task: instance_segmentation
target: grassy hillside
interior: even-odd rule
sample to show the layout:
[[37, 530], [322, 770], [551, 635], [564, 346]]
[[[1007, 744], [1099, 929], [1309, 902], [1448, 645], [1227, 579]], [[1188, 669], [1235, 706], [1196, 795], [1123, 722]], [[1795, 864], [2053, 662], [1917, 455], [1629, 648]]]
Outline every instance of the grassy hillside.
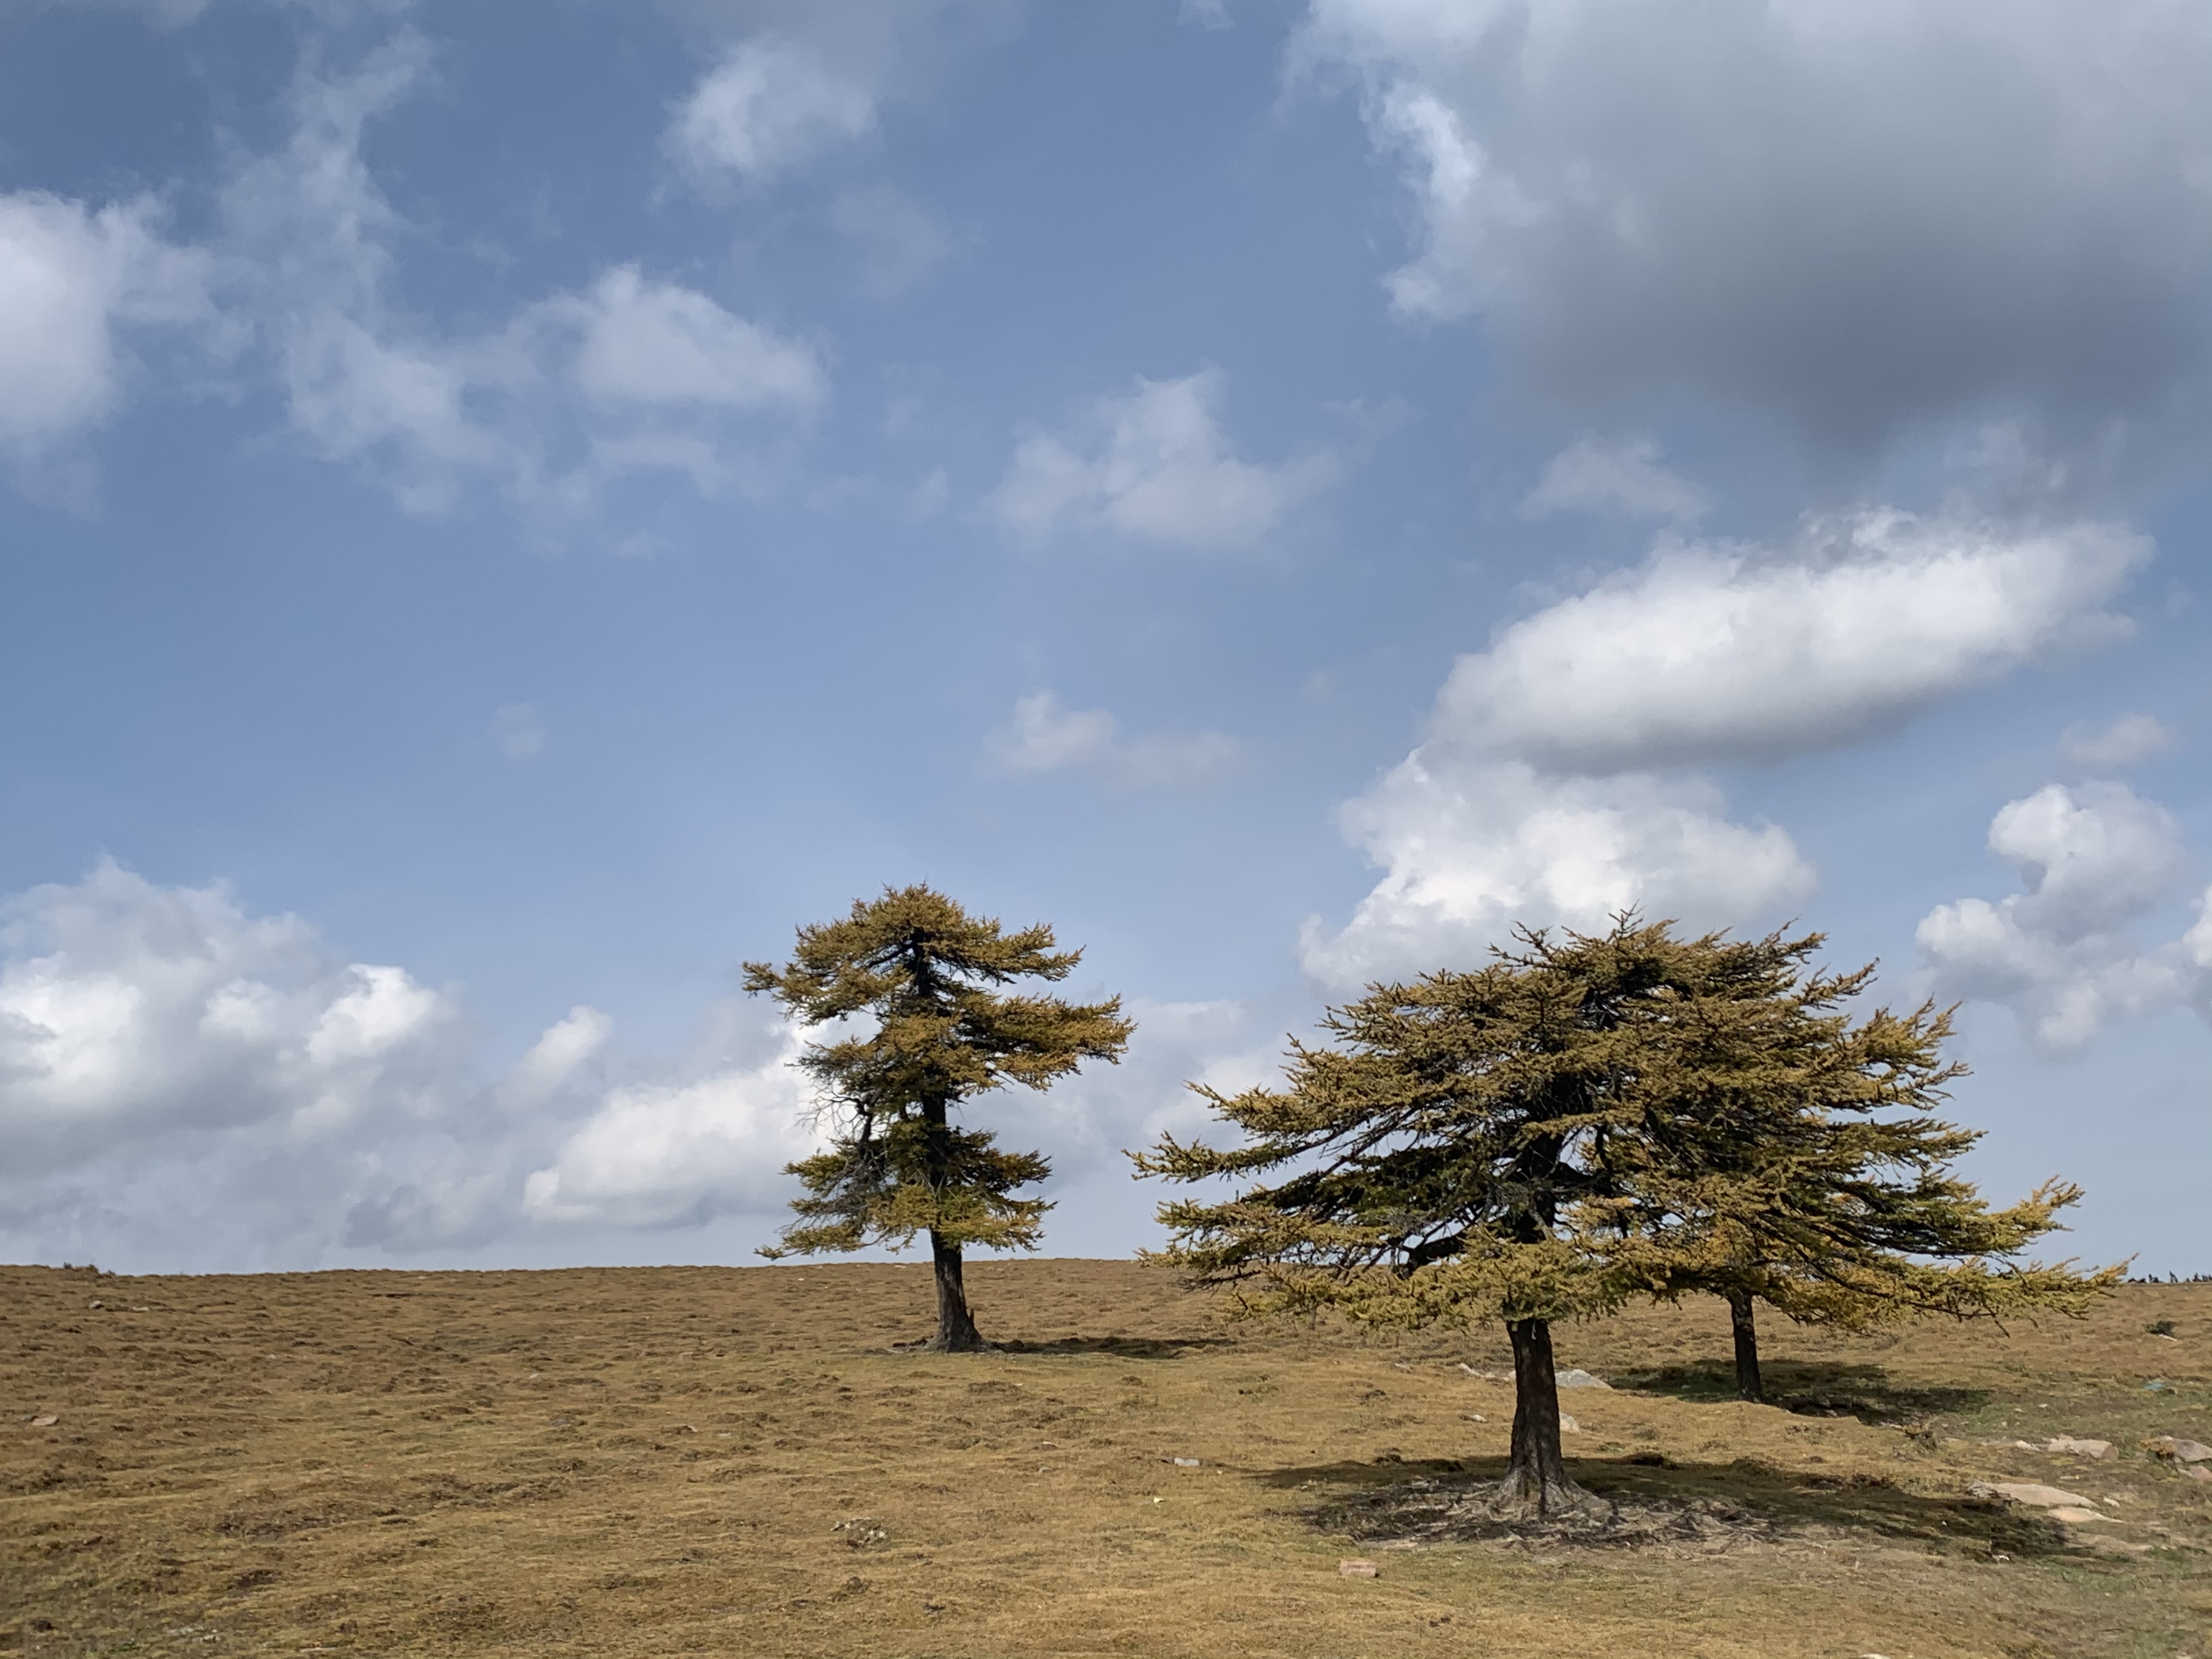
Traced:
[[[1797, 1409], [1728, 1401], [1725, 1310], [1697, 1305], [1560, 1331], [1560, 1358], [1623, 1385], [1565, 1394], [1577, 1477], [1673, 1523], [1634, 1547], [1576, 1547], [1432, 1532], [1455, 1486], [1503, 1466], [1511, 1390], [1473, 1374], [1506, 1364], [1502, 1331], [1384, 1340], [1228, 1325], [1164, 1273], [1124, 1263], [1028, 1261], [971, 1268], [979, 1320], [1008, 1352], [960, 1358], [890, 1352], [930, 1328], [927, 1270], [903, 1266], [129, 1279], [0, 1267], [0, 1645], [40, 1654], [399, 1653], [957, 1656], [1113, 1654], [1417, 1659], [1448, 1655], [2212, 1656], [2212, 1482], [2194, 1481], [2135, 1449], [2154, 1431], [2212, 1440], [2212, 1285], [2127, 1288], [2090, 1320], [2010, 1330], [1927, 1326], [1893, 1338], [1837, 1340], [1771, 1323], [1770, 1385]], [[2071, 1527], [1966, 1492], [1985, 1480], [2040, 1480], [2097, 1500], [2116, 1520]], [[2118, 1442], [2110, 1462], [1990, 1443], [2063, 1434]]]

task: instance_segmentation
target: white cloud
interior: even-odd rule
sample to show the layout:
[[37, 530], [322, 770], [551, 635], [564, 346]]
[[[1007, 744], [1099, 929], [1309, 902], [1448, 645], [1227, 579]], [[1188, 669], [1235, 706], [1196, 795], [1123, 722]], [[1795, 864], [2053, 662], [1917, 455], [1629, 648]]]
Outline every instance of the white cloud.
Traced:
[[2175, 739], [2172, 731], [2150, 714], [2130, 712], [2117, 717], [2107, 726], [2095, 727], [2079, 724], [2069, 727], [2061, 736], [2061, 749], [2067, 760], [2089, 772], [2106, 773], [2125, 770], [2172, 746]]
[[1628, 772], [1602, 778], [1550, 777], [1518, 761], [1470, 758], [1448, 744], [1425, 744], [1342, 812], [1346, 830], [1387, 872], [1340, 933], [1310, 918], [1301, 938], [1306, 970], [1334, 988], [1438, 968], [1480, 966], [1488, 944], [1504, 941], [1515, 924], [1594, 929], [1628, 908], [1704, 928], [1777, 918], [1812, 892], [1817, 878], [1783, 829], [1730, 822], [1718, 788], [1703, 781]]
[[1212, 30], [1221, 30], [1232, 27], [1233, 21], [1226, 0], [1181, 0], [1177, 19], [1182, 23]]
[[2092, 782], [2078, 786], [2051, 785], [1998, 811], [1988, 832], [1990, 850], [2021, 872], [2027, 890], [1993, 902], [1973, 896], [1935, 908], [1919, 923], [1916, 939], [1943, 994], [2001, 1002], [2013, 1008], [2034, 1042], [2049, 1049], [2068, 1051], [2089, 1042], [2112, 1019], [2139, 1016], [2182, 1003], [2196, 994], [2212, 955], [2212, 894], [2195, 928], [2178, 945], [2144, 951], [2126, 932], [2174, 895], [2186, 873], [2186, 852], [2178, 824], [2165, 810], [2116, 782]]
[[693, 167], [708, 172], [727, 169], [757, 182], [800, 163], [830, 146], [861, 137], [873, 128], [878, 99], [872, 85], [798, 41], [762, 37], [743, 42], [704, 77], [678, 113], [668, 137], [670, 149]]
[[1708, 512], [1711, 504], [1702, 490], [1662, 465], [1659, 445], [1649, 437], [1613, 441], [1584, 437], [1554, 456], [1540, 481], [1519, 506], [1521, 515], [1534, 520], [1566, 510], [1692, 522]]
[[489, 731], [509, 760], [520, 763], [532, 759], [543, 752], [550, 737], [544, 720], [534, 706], [527, 703], [501, 705], [495, 713]]
[[681, 286], [651, 283], [632, 264], [609, 270], [584, 297], [552, 302], [540, 315], [574, 320], [580, 335], [573, 373], [586, 394], [605, 400], [660, 405], [711, 404], [741, 409], [778, 407], [805, 410], [820, 404], [826, 394], [826, 379], [813, 350], [729, 313], [705, 295]]
[[635, 263], [611, 266], [581, 293], [556, 295], [521, 308], [505, 327], [474, 337], [448, 337], [410, 318], [390, 300], [393, 241], [406, 229], [361, 156], [363, 128], [410, 93], [428, 69], [428, 51], [417, 36], [402, 35], [341, 79], [304, 79], [294, 91], [295, 130], [286, 147], [245, 168], [225, 195], [234, 279], [246, 293], [278, 368], [294, 424], [328, 457], [370, 466], [411, 509], [441, 511], [470, 488], [484, 483], [528, 506], [561, 514], [588, 507], [607, 480], [641, 470], [682, 472], [703, 493], [761, 486], [762, 419], [803, 417], [826, 397], [827, 376], [813, 348], [737, 314], [696, 289], [651, 278]]
[[2159, 410], [2176, 382], [2203, 376], [2206, 291], [2212, 283], [2212, 131], [2197, 116], [2212, 91], [2212, 12], [2173, 0], [2116, 0], [2107, 6], [1977, 0], [1932, 8], [1894, 0], [1775, 0], [1771, 4], [1619, 8], [1573, 0], [1314, 0], [1298, 54], [1306, 68], [1346, 64], [1359, 80], [1376, 143], [1402, 157], [1419, 222], [1419, 252], [1389, 279], [1395, 303], [1409, 316], [1480, 316], [1510, 363], [1552, 398], [1597, 412], [1653, 392], [1714, 395], [1774, 410], [1814, 435], [1854, 444], [1880, 441], [1920, 420], [2013, 404], [2082, 433], [2104, 432], [2113, 416]]
[[552, 1163], [530, 1174], [523, 1189], [523, 1212], [534, 1221], [650, 1227], [700, 1221], [724, 1209], [773, 1210], [792, 1195], [785, 1164], [807, 1155], [821, 1144], [804, 1075], [793, 1063], [803, 1047], [803, 1036], [793, 1030], [777, 1052], [758, 1065], [726, 1066], [684, 1082], [631, 1084], [615, 1089], [563, 1142]]
[[2125, 624], [2100, 608], [2150, 555], [2146, 539], [2106, 526], [2077, 523], [2032, 532], [1882, 510], [1819, 524], [1781, 552], [1663, 539], [1646, 564], [1508, 627], [1488, 651], [1460, 659], [1441, 696], [1438, 722], [1457, 742], [1558, 769], [1595, 772], [1802, 754], [1894, 729], [1941, 700], [2057, 650], [2113, 638]]
[[[1126, 1152], [1153, 1145], [1164, 1132], [1185, 1137], [1211, 1124], [1211, 1109], [1192, 1093], [1189, 1085], [1198, 1082], [1231, 1094], [1280, 1081], [1282, 1057], [1269, 1036], [1255, 1037], [1254, 1009], [1231, 1000], [1169, 1001], [1134, 998], [1125, 1006], [1136, 1027], [1123, 1060], [1112, 1066], [1091, 1065], [1052, 1089], [1042, 1110], [1025, 1115], [1030, 1142], [1049, 1142], [1056, 1178], [1064, 1180], [1101, 1170], [1112, 1178], [1127, 1178]], [[1025, 1108], [1034, 1102], [1009, 1094], [1002, 1099]]]
[[454, 1003], [396, 967], [337, 961], [296, 916], [249, 917], [224, 888], [161, 888], [111, 862], [101, 862], [79, 884], [38, 886], [8, 902], [0, 976], [0, 1115], [9, 1138], [10, 1179], [33, 1180], [121, 1149], [262, 1123], [289, 1134], [321, 1134], [376, 1113], [417, 1115], [435, 1105], [451, 1066]]
[[1188, 787], [1217, 781], [1236, 760], [1237, 749], [1232, 738], [1218, 732], [1156, 733], [1124, 740], [1115, 716], [1105, 710], [1069, 710], [1051, 691], [1042, 691], [1018, 699], [1009, 726], [993, 734], [987, 746], [990, 757], [1001, 769], [1016, 774], [1042, 774], [1064, 770], [1086, 771], [1132, 788]]
[[615, 1028], [608, 1015], [580, 1003], [545, 1029], [502, 1076], [483, 1082], [458, 999], [393, 965], [346, 961], [298, 916], [251, 915], [224, 886], [163, 887], [106, 861], [79, 883], [31, 888], [0, 908], [0, 1132], [9, 1151], [0, 1175], [0, 1247], [39, 1260], [59, 1253], [207, 1271], [318, 1265], [339, 1249], [401, 1255], [482, 1246], [549, 1220], [618, 1228], [664, 1225], [732, 1209], [778, 1210], [791, 1192], [781, 1166], [816, 1145], [795, 1032], [749, 1005], [722, 1008], [691, 1060], [648, 1068], [613, 1089], [596, 1079]]
[[608, 1016], [586, 1005], [579, 1005], [545, 1030], [495, 1091], [500, 1104], [512, 1111], [538, 1108], [555, 1097], [578, 1073], [600, 1054], [611, 1034], [614, 1024]]
[[0, 195], [0, 447], [26, 454], [109, 417], [121, 401], [127, 359], [119, 332], [154, 325], [207, 325], [216, 317], [208, 293], [212, 260], [204, 251], [176, 246], [161, 237], [155, 205], [145, 199], [99, 209], [40, 191]]
[[1215, 416], [1223, 379], [1215, 369], [1171, 380], [1138, 380], [1133, 392], [1097, 399], [1089, 413], [1099, 437], [1085, 453], [1061, 438], [1039, 434], [1022, 441], [989, 504], [1006, 524], [1032, 541], [1066, 526], [1109, 530], [1149, 541], [1206, 551], [1247, 550], [1268, 538], [1291, 509], [1333, 481], [1337, 470], [1334, 456], [1317, 453], [1270, 466], [1236, 459]]
[[1717, 785], [1680, 769], [1797, 756], [1887, 732], [1942, 700], [2062, 648], [2112, 637], [2124, 625], [2101, 608], [2149, 552], [2142, 538], [2094, 524], [2026, 531], [1880, 511], [1811, 526], [1795, 545], [1776, 552], [1662, 538], [1646, 563], [1505, 628], [1488, 651], [1460, 658], [1439, 694], [1427, 741], [1344, 812], [1345, 828], [1385, 873], [1340, 934], [1310, 921], [1304, 939], [1308, 969], [1333, 985], [1474, 959], [1517, 923], [1593, 927], [1624, 908], [1706, 927], [1779, 920], [1814, 890], [1816, 878], [1784, 829], [1731, 821]]

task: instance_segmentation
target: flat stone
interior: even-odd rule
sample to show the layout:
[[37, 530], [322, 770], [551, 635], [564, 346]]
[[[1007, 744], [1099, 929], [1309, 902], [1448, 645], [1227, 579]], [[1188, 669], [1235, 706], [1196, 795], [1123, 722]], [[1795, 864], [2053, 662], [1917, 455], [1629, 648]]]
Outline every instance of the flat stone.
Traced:
[[2188, 1478], [2203, 1482], [2212, 1482], [2212, 1468], [2208, 1468], [2201, 1465], [2195, 1465], [2185, 1468], [2183, 1472]]
[[1379, 1569], [1373, 1561], [1363, 1559], [1347, 1559], [1340, 1561], [1338, 1570], [1340, 1576], [1354, 1578], [1373, 1578], [1378, 1576]]
[[2055, 1437], [2047, 1443], [2045, 1449], [2053, 1454], [2067, 1454], [2084, 1456], [2097, 1460], [2106, 1460], [2115, 1455], [2113, 1443], [2098, 1439]]
[[1578, 1368], [1555, 1374], [1555, 1384], [1560, 1388], [1592, 1388], [1610, 1390], [1611, 1384], [1585, 1370]]
[[2031, 1483], [1989, 1483], [1978, 1485], [1969, 1489], [1973, 1496], [1993, 1496], [2030, 1507], [2047, 1508], [2069, 1507], [2086, 1509], [2094, 1500], [2051, 1486]]
[[2111, 1522], [2113, 1518], [2097, 1510], [2075, 1506], [2058, 1506], [2047, 1510], [2051, 1519], [2071, 1524]]
[[36, 1415], [28, 1419], [29, 1425], [34, 1427], [48, 1427], [56, 1425], [59, 1420], [57, 1414], [47, 1413]]
[[1560, 1420], [1562, 1433], [1581, 1433], [1581, 1426], [1573, 1416], [1562, 1414]]

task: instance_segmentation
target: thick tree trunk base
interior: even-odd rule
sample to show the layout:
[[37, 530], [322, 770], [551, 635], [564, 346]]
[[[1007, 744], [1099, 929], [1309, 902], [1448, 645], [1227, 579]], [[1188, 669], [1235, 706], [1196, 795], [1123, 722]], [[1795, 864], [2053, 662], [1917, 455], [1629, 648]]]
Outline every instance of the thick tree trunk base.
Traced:
[[1607, 1528], [1613, 1522], [1617, 1512], [1614, 1504], [1587, 1490], [1563, 1474], [1549, 1480], [1536, 1473], [1509, 1471], [1504, 1479], [1476, 1496], [1474, 1505], [1487, 1518], [1540, 1527], [1563, 1527], [1574, 1530]]
[[928, 1352], [970, 1353], [994, 1351], [976, 1328], [965, 1297], [962, 1250], [957, 1243], [947, 1243], [933, 1231], [931, 1237], [939, 1320], [936, 1334], [921, 1346]]
[[1533, 1319], [1507, 1322], [1515, 1359], [1516, 1407], [1511, 1433], [1510, 1461], [1504, 1479], [1479, 1502], [1496, 1519], [1535, 1522], [1602, 1522], [1611, 1517], [1613, 1506], [1582, 1488], [1566, 1473], [1561, 1445], [1562, 1424], [1558, 1399], [1554, 1356], [1548, 1322]]
[[1737, 1291], [1726, 1297], [1730, 1310], [1735, 1373], [1739, 1398], [1750, 1402], [1763, 1403], [1765, 1399], [1759, 1358], [1753, 1304], [1750, 1296]]

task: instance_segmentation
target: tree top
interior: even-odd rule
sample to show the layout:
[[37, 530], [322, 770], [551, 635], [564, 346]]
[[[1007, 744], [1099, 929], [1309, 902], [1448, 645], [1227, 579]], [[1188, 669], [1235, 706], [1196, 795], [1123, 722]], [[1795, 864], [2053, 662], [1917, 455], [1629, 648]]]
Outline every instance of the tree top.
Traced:
[[961, 985], [1002, 985], [1018, 978], [1064, 979], [1081, 962], [1081, 951], [1055, 951], [1053, 930], [1042, 923], [1006, 933], [996, 918], [972, 917], [956, 902], [925, 884], [887, 889], [875, 900], [856, 900], [848, 917], [799, 928], [792, 962], [781, 969], [766, 963], [744, 963], [747, 991], [773, 994], [793, 1015], [811, 1024], [910, 997], [941, 994]]

